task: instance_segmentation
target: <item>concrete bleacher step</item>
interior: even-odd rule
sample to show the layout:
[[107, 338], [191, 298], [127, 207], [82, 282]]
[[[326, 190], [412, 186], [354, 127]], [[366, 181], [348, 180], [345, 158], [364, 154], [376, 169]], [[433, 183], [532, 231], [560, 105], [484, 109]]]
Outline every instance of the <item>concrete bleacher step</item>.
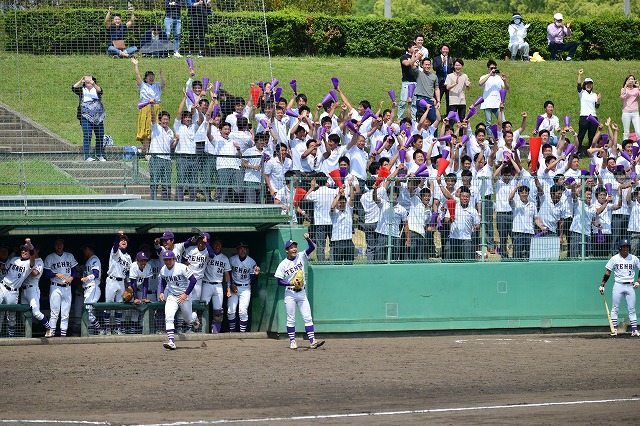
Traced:
[[[91, 185], [90, 188], [95, 191], [102, 194], [117, 195], [121, 195], [125, 193], [125, 187], [121, 185], [120, 186], [108, 185]], [[139, 195], [143, 199], [150, 199], [150, 189], [148, 185], [126, 185], [126, 195]]]

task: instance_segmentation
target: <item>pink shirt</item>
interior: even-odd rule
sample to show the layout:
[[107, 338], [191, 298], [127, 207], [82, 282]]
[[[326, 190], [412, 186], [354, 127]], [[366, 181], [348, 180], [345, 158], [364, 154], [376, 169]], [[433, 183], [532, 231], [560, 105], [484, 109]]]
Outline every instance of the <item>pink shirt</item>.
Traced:
[[620, 97], [621, 97], [623, 105], [622, 112], [639, 112], [638, 103], [638, 98], [640, 95], [640, 88], [634, 88], [630, 89], [626, 88], [622, 88]]

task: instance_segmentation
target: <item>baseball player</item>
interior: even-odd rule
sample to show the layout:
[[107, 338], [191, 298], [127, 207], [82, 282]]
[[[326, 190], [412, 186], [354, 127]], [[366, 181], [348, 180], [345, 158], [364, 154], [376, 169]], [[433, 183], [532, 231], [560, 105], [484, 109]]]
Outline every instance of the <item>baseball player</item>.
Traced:
[[293, 287], [292, 283], [298, 271], [304, 271], [305, 267], [310, 255], [315, 249], [315, 244], [310, 238], [308, 233], [304, 233], [304, 237], [308, 244], [308, 248], [302, 253], [298, 253], [298, 242], [289, 239], [285, 244], [285, 250], [287, 253], [287, 258], [281, 261], [274, 275], [278, 280], [279, 285], [285, 286], [285, 295], [284, 299], [287, 315], [287, 331], [290, 341], [290, 349], [297, 349], [297, 344], [295, 338], [295, 324], [296, 306], [298, 307], [305, 323], [305, 328], [310, 344], [309, 349], [315, 349], [323, 345], [325, 341], [316, 339], [309, 301], [308, 301], [305, 290], [306, 280], [306, 273], [304, 276], [304, 285], [300, 288]]
[[[35, 265], [35, 255], [34, 248], [29, 238], [27, 238], [24, 245], [20, 246], [20, 256], [9, 259], [6, 263], [7, 273], [2, 279], [0, 289], [0, 304], [17, 304], [19, 297], [19, 290], [25, 280], [29, 275]], [[16, 311], [11, 311], [7, 313], [8, 321], [8, 337], [15, 337], [16, 319]], [[0, 314], [0, 332], [4, 324], [5, 313]]]
[[172, 350], [176, 349], [174, 337], [174, 319], [176, 312], [180, 309], [183, 320], [189, 322], [189, 329], [192, 329], [191, 317], [192, 311], [192, 304], [187, 300], [196, 283], [196, 279], [191, 271], [186, 265], [176, 262], [176, 256], [171, 250], [167, 250], [162, 253], [164, 265], [161, 269], [160, 274], [160, 289], [159, 300], [165, 303], [166, 332], [169, 341], [163, 344], [164, 348]]
[[38, 244], [34, 244], [35, 260], [35, 264], [30, 273], [23, 283], [21, 301], [22, 304], [29, 304], [32, 310], [33, 317], [36, 318], [48, 330], [49, 324], [49, 320], [40, 310], [40, 293], [39, 282], [43, 272], [44, 264], [39, 255], [40, 248]]
[[221, 252], [223, 244], [222, 239], [218, 237], [213, 240], [213, 248], [214, 256], [210, 256], [207, 262], [202, 283], [202, 287], [201, 300], [207, 302], [212, 301], [213, 307], [213, 317], [211, 329], [211, 333], [216, 334], [220, 332], [223, 316], [223, 281], [226, 287], [230, 286], [230, 275], [231, 267], [229, 259]]
[[[189, 298], [190, 301], [197, 300], [201, 300], [203, 280], [208, 260], [216, 255], [214, 253], [209, 243], [210, 235], [205, 232], [198, 235], [194, 235], [191, 239], [184, 243], [185, 250], [183, 256], [183, 263], [186, 264], [193, 273], [197, 280], [195, 287]], [[192, 315], [193, 329], [196, 330], [199, 328], [200, 322], [195, 311]]]
[[4, 278], [4, 277], [7, 273], [7, 265], [6, 265], [9, 259], [9, 248], [8, 246], [4, 244], [0, 244], [0, 280]]
[[169, 250], [175, 254], [177, 263], [182, 263], [182, 255], [184, 251], [184, 243], [175, 243], [175, 238], [174, 233], [170, 231], [165, 231], [160, 239], [154, 239], [154, 244], [157, 254], [161, 255], [164, 251]]
[[637, 318], [635, 306], [636, 299], [635, 290], [640, 285], [636, 277], [636, 270], [640, 270], [640, 260], [634, 255], [630, 254], [631, 245], [628, 239], [622, 239], [619, 243], [619, 253], [610, 258], [606, 265], [606, 270], [599, 288], [600, 293], [604, 295], [605, 285], [613, 270], [615, 281], [612, 292], [612, 299], [613, 301], [610, 315], [614, 326], [613, 336], [617, 335], [618, 320], [618, 312], [621, 300], [623, 296], [625, 297], [632, 329], [631, 336], [640, 336], [640, 333], [637, 328]]
[[[130, 256], [126, 250], [128, 246], [128, 238], [121, 229], [116, 236], [112, 249], [110, 252], [109, 263], [105, 288], [105, 302], [114, 302], [123, 303], [122, 293], [125, 291], [125, 283], [130, 270], [132, 261]], [[115, 329], [114, 334], [119, 335], [124, 335], [122, 328], [122, 311], [115, 311]], [[111, 335], [110, 311], [104, 311], [103, 316], [104, 323], [106, 330], [106, 335]]]
[[59, 237], [54, 240], [54, 253], [49, 254], [44, 261], [44, 269], [45, 275], [51, 280], [50, 291], [50, 316], [49, 327], [44, 336], [48, 338], [54, 336], [56, 330], [58, 318], [60, 318], [60, 333], [61, 337], [66, 337], [69, 321], [69, 316], [71, 304], [71, 283], [77, 275], [76, 267], [78, 263], [72, 254], [64, 251], [64, 240]]
[[[149, 257], [145, 251], [139, 251], [136, 255], [136, 261], [132, 263], [129, 273], [129, 278], [128, 285], [133, 289], [134, 304], [138, 305], [144, 302], [148, 303], [151, 301], [147, 299], [147, 295], [149, 283], [149, 277], [152, 273], [151, 268], [153, 267], [148, 263]], [[136, 334], [136, 328], [135, 324], [139, 324], [140, 316], [138, 310], [132, 311], [131, 321], [130, 334]]]
[[[159, 274], [164, 262], [158, 257], [152, 256], [153, 251], [150, 245], [146, 244], [142, 244], [139, 248], [140, 250], [145, 252], [149, 258], [147, 264], [150, 265], [150, 274], [148, 278], [148, 286], [145, 298], [142, 293], [143, 289], [138, 288], [138, 298], [142, 298], [143, 303], [147, 301], [152, 302], [157, 300], [159, 284]], [[164, 313], [161, 311], [155, 311], [154, 320], [156, 334], [164, 334]]]
[[248, 324], [248, 311], [251, 295], [251, 282], [257, 279], [260, 269], [252, 258], [248, 256], [248, 244], [241, 242], [236, 246], [237, 254], [230, 258], [231, 272], [231, 283], [226, 290], [228, 301], [227, 315], [229, 323], [230, 332], [236, 332], [236, 309], [240, 318], [240, 332], [245, 332]]
[[[84, 303], [87, 304], [98, 302], [101, 295], [101, 291], [99, 286], [101, 275], [101, 262], [95, 254], [95, 246], [91, 243], [86, 243], [82, 248], [83, 254], [85, 258], [85, 263], [83, 272], [83, 276], [80, 280], [82, 284]], [[98, 334], [103, 335], [106, 333], [95, 316], [94, 308], [90, 305], [86, 305], [90, 323]]]

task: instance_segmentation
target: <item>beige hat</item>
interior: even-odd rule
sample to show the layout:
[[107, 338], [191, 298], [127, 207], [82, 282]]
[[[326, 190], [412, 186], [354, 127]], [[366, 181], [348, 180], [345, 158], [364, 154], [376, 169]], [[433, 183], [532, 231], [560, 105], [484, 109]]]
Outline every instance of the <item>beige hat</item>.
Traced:
[[561, 13], [558, 13], [554, 14], [554, 20], [563, 20], [563, 15]]

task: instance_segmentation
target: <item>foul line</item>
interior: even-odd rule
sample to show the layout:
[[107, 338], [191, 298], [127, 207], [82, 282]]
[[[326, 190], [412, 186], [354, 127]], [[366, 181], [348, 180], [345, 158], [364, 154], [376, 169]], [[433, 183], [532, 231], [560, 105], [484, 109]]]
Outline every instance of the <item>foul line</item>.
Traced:
[[[182, 421], [167, 423], [161, 423], [139, 424], [134, 426], [166, 426], [199, 425], [229, 424], [238, 423], [252, 423], [286, 421], [312, 420], [379, 416], [421, 414], [488, 410], [497, 409], [529, 408], [536, 407], [566, 406], [586, 404], [596, 404], [640, 401], [640, 397], [623, 398], [596, 400], [590, 400], [559, 402], [533, 403], [528, 403], [508, 405], [500, 405], [431, 409], [377, 412], [369, 413], [335, 414], [301, 416], [260, 418], [250, 419], [234, 419], [214, 420]], [[6, 420], [0, 419], [0, 423], [42, 423], [65, 424], [110, 425], [112, 423], [105, 421], [56, 420]]]
[[611, 403], [640, 401], [640, 397], [633, 398], [623, 398], [599, 400], [591, 400], [560, 402], [502, 405], [450, 408], [396, 411], [365, 413], [316, 415], [288, 417], [279, 417], [248, 419], [232, 419], [208, 421], [204, 420], [198, 421], [182, 421], [169, 423], [141, 424], [134, 426], [157, 426], [206, 425], [244, 423], [311, 420], [376, 416], [418, 414], [471, 411], [498, 409], [527, 408], [536, 407], [559, 406], [564, 406], [586, 404]]

